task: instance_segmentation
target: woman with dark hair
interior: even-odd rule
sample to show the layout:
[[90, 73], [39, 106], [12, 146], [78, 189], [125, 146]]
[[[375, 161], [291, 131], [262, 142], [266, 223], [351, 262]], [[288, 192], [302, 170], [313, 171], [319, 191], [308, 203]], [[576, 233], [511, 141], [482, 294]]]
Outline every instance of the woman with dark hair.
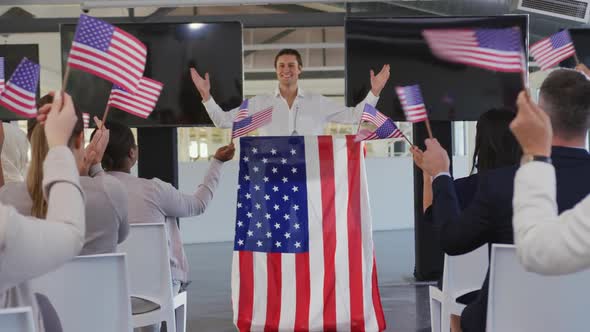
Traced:
[[[509, 128], [509, 124], [515, 118], [515, 112], [505, 108], [490, 110], [482, 114], [478, 120], [476, 128], [475, 146], [470, 176], [454, 180], [455, 187], [460, 209], [465, 209], [470, 203], [476, 192], [478, 183], [478, 173], [498, 168], [515, 165], [519, 162], [522, 153], [519, 145]], [[432, 212], [432, 205], [437, 203], [432, 201], [432, 177], [423, 171], [423, 221], [433, 224], [435, 228], [437, 224]], [[412, 152], [415, 163], [422, 170], [422, 152], [418, 147], [413, 147]], [[477, 291], [463, 295], [456, 300], [461, 303], [469, 303], [477, 297]], [[460, 331], [460, 317], [453, 315], [451, 319], [451, 328], [452, 332]], [[442, 279], [439, 279], [438, 287], [442, 289]]]
[[129, 223], [165, 223], [168, 232], [170, 251], [173, 289], [177, 294], [182, 283], [187, 283], [188, 265], [181, 239], [180, 231], [176, 222], [176, 218], [195, 216], [203, 213], [211, 200], [218, 184], [223, 163], [233, 158], [235, 150], [233, 144], [218, 149], [202, 184], [201, 183], [193, 194], [186, 194], [179, 191], [170, 184], [156, 178], [150, 179], [139, 178], [130, 174], [132, 168], [138, 160], [138, 149], [132, 132], [127, 126], [117, 123], [111, 123], [107, 125], [110, 131], [110, 139], [102, 160], [102, 165], [107, 172], [121, 181], [128, 192], [129, 204], [128, 217]]
[[[490, 110], [482, 114], [478, 120], [476, 127], [475, 145], [472, 165], [469, 177], [456, 179], [454, 182], [459, 200], [461, 210], [468, 206], [477, 189], [478, 177], [477, 173], [493, 169], [514, 165], [518, 163], [522, 154], [520, 147], [509, 129], [509, 125], [515, 116], [514, 112], [506, 108], [499, 108]], [[433, 204], [432, 199], [432, 179], [426, 172], [422, 172], [424, 181], [423, 196], [424, 221], [433, 221], [430, 206]], [[419, 148], [413, 147], [411, 151], [415, 162], [418, 167], [422, 169], [422, 152]]]

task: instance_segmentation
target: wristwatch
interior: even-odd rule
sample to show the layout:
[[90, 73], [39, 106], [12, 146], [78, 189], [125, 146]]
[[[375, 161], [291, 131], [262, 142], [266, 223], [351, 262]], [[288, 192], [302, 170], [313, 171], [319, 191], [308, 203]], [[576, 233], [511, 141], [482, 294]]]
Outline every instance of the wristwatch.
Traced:
[[529, 162], [534, 161], [539, 161], [547, 163], [552, 164], [552, 162], [551, 158], [547, 156], [537, 155], [528, 154], [524, 154], [521, 159], [520, 165], [522, 166], [523, 165]]

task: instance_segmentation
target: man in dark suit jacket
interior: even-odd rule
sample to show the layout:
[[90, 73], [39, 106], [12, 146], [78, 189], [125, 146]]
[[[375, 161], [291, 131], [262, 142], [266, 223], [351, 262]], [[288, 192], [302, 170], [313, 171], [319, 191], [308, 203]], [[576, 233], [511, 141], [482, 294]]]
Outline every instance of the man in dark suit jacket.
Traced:
[[[470, 206], [461, 213], [452, 180], [448, 172], [450, 163], [446, 152], [435, 139], [426, 141], [427, 149], [424, 153], [424, 168], [433, 178], [433, 219], [441, 225], [441, 243], [444, 251], [450, 255], [459, 255], [467, 253], [487, 243], [513, 243], [512, 212], [513, 183], [517, 166], [493, 170], [480, 175], [478, 190]], [[581, 74], [572, 70], [561, 69], [552, 72], [542, 84], [539, 106], [550, 116], [554, 133], [551, 159], [556, 169], [557, 189], [557, 201], [559, 212], [571, 208], [590, 193], [590, 156], [585, 148], [586, 134], [590, 125], [590, 82]], [[461, 326], [464, 332], [485, 331], [488, 290], [488, 278], [487, 275], [478, 297], [464, 309], [461, 319]], [[522, 161], [531, 160], [536, 156], [526, 155], [526, 150]]]

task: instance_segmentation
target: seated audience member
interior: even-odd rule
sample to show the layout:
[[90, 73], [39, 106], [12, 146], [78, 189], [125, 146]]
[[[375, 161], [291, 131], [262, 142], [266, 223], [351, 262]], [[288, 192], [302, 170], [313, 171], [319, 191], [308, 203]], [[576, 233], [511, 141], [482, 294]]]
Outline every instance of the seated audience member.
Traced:
[[[512, 202], [514, 178], [517, 167], [507, 167], [486, 172], [479, 175], [477, 192], [470, 205], [461, 212], [452, 179], [449, 175], [449, 159], [446, 152], [435, 139], [427, 139], [426, 144], [427, 148], [423, 155], [423, 169], [433, 177], [433, 199], [436, 203], [433, 207], [434, 220], [441, 223], [440, 239], [443, 250], [450, 255], [460, 255], [471, 251], [487, 243], [513, 243], [512, 214]], [[577, 71], [560, 69], [552, 72], [543, 83], [540, 90], [540, 106], [550, 117], [554, 133], [551, 155], [556, 170], [557, 205], [560, 212], [571, 208], [590, 193], [590, 156], [584, 147], [590, 112], [590, 81]], [[463, 310], [461, 321], [461, 327], [465, 332], [485, 330], [488, 288], [488, 278], [486, 277], [479, 296]]]
[[[515, 118], [515, 113], [508, 109], [492, 109], [482, 114], [478, 120], [476, 127], [475, 145], [471, 173], [468, 177], [456, 179], [453, 181], [460, 209], [464, 210], [470, 203], [476, 192], [478, 180], [478, 173], [494, 169], [518, 164], [521, 156], [521, 151], [509, 128], [509, 124]], [[423, 222], [434, 223], [436, 227], [438, 223], [433, 218], [431, 205], [437, 203], [432, 201], [432, 178], [427, 172], [423, 171], [423, 205], [424, 209]], [[422, 169], [423, 152], [418, 147], [413, 147], [411, 151], [417, 166]], [[457, 299], [460, 303], [468, 304], [473, 301], [480, 291], [465, 294]], [[459, 316], [451, 315], [451, 331], [460, 331]], [[442, 279], [439, 279], [438, 287], [442, 289]]]
[[[117, 244], [122, 242], [127, 236], [129, 229], [127, 218], [127, 194], [123, 186], [117, 179], [102, 172], [93, 178], [88, 176], [90, 164], [96, 164], [100, 170], [100, 160], [108, 142], [108, 130], [101, 130], [101, 135], [97, 135], [85, 151], [84, 146], [84, 137], [82, 113], [76, 109], [77, 121], [71, 138], [68, 144], [74, 155], [80, 175], [80, 183], [85, 194], [86, 228], [85, 244], [80, 254], [84, 255], [110, 253], [115, 252]], [[48, 146], [44, 131], [44, 127], [37, 124], [33, 129], [31, 136], [32, 158], [28, 173], [26, 182], [6, 184], [0, 191], [0, 202], [13, 206], [22, 214], [44, 219], [47, 212], [47, 202], [43, 195], [41, 182], [44, 170], [42, 163], [48, 152]], [[46, 112], [50, 104], [40, 107], [40, 113]]]
[[18, 182], [23, 182], [25, 177], [28, 161], [28, 155], [29, 143], [25, 133], [15, 125], [7, 123], [3, 123], [4, 139], [1, 155], [1, 160], [5, 183]]
[[108, 125], [110, 132], [110, 139], [102, 160], [102, 165], [108, 173], [121, 181], [127, 191], [129, 202], [128, 217], [129, 223], [165, 223], [169, 240], [173, 288], [175, 293], [179, 291], [181, 284], [187, 282], [188, 264], [185, 254], [176, 218], [195, 216], [203, 213], [211, 200], [218, 183], [223, 163], [232, 159], [235, 151], [233, 144], [218, 149], [202, 184], [191, 194], [186, 194], [179, 191], [170, 184], [156, 178], [150, 179], [138, 178], [130, 173], [138, 158], [138, 150], [132, 132], [127, 126], [117, 123], [112, 123]]
[[[492, 109], [482, 114], [477, 122], [474, 153], [472, 163], [471, 174], [467, 177], [455, 179], [454, 183], [459, 204], [461, 210], [465, 209], [470, 203], [476, 191], [478, 182], [478, 173], [484, 172], [489, 170], [518, 164], [522, 153], [517, 143], [509, 129], [509, 124], [515, 118], [515, 113], [508, 109]], [[432, 209], [432, 178], [428, 173], [423, 171], [423, 202], [424, 216], [423, 220], [427, 222], [433, 222]], [[422, 165], [423, 152], [418, 147], [414, 146], [411, 151], [415, 162], [418, 167], [423, 170]]]
[[5, 308], [24, 306], [31, 306], [37, 323], [37, 331], [44, 331], [37, 305], [28, 283], [29, 280], [53, 270], [74, 257], [80, 252], [83, 244], [85, 227], [84, 212], [84, 198], [75, 161], [71, 151], [67, 146], [77, 120], [72, 99], [65, 93], [62, 101], [62, 97], [57, 97], [48, 114], [43, 116], [46, 137], [49, 148], [44, 164], [43, 193], [48, 198], [46, 220], [41, 221], [35, 218], [22, 216], [15, 209], [4, 204], [0, 204], [0, 282], [0, 307]]
[[[554, 275], [573, 273], [590, 267], [590, 195], [573, 208], [558, 215], [558, 204], [556, 200], [556, 183], [555, 168], [550, 161], [553, 133], [550, 117], [521, 93], [518, 102], [519, 109], [518, 115], [511, 125], [512, 130], [520, 143], [527, 158], [516, 173], [514, 188], [513, 215], [514, 238], [520, 260], [527, 270], [543, 274]], [[586, 123], [587, 129], [590, 124]]]

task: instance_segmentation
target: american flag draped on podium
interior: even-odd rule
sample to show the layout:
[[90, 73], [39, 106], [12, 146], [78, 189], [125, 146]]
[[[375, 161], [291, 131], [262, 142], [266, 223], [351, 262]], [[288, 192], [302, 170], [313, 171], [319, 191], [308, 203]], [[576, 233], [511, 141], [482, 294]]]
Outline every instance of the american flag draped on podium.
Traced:
[[541, 40], [530, 47], [530, 53], [543, 71], [549, 69], [565, 59], [574, 55], [576, 51], [568, 31], [564, 30]]
[[432, 29], [424, 30], [422, 33], [434, 55], [442, 59], [449, 61], [502, 72], [522, 72], [526, 70], [523, 49], [522, 45], [523, 41], [519, 28], [506, 28], [504, 29]]
[[338, 331], [381, 331], [386, 328], [378, 289], [364, 161], [361, 144], [354, 141], [354, 136], [339, 138], [328, 136], [310, 137], [294, 136], [290, 137], [247, 137], [240, 140], [241, 148], [232, 275], [232, 298], [234, 322], [240, 331]]
[[29, 118], [35, 117], [37, 113], [36, 102], [36, 96], [40, 73], [40, 66], [24, 57], [11, 76], [0, 96], [0, 105], [1, 105], [22, 116]]
[[156, 105], [163, 87], [163, 83], [149, 78], [143, 77], [140, 81], [137, 91], [134, 93], [130, 93], [124, 90], [121, 86], [113, 85], [107, 104], [108, 106], [117, 108], [124, 111], [142, 118], [148, 118], [151, 113], [154, 109]]
[[81, 14], [75, 33], [67, 64], [70, 67], [85, 71], [121, 86], [128, 91], [134, 93], [137, 89], [144, 72], [147, 54], [147, 49], [144, 44], [130, 34], [99, 19]]

